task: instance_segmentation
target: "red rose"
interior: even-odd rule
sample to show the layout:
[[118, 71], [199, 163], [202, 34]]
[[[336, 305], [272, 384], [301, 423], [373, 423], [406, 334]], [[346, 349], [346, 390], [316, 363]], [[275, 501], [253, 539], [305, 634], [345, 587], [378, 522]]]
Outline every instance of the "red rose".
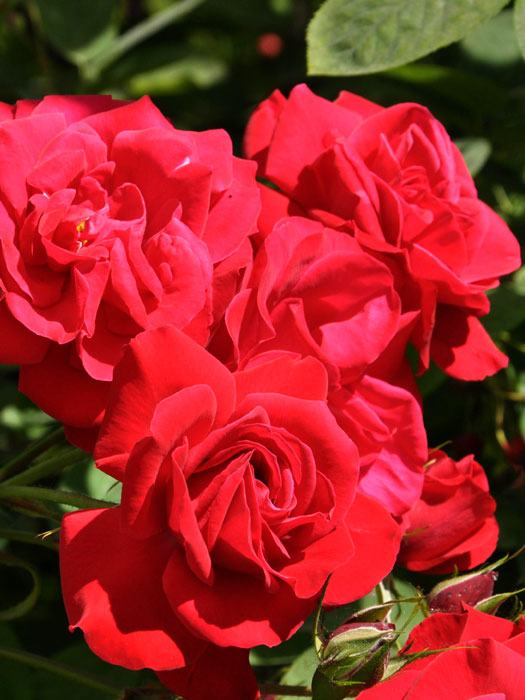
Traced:
[[485, 561], [495, 549], [498, 537], [498, 526], [494, 515], [496, 504], [489, 492], [489, 485], [483, 468], [470, 455], [456, 462], [438, 450], [431, 454], [431, 462], [426, 472], [421, 498], [405, 516], [404, 523], [406, 530], [402, 543], [399, 562], [410, 570], [437, 573], [450, 573], [457, 569], [462, 570], [471, 569]]
[[376, 499], [393, 515], [400, 516], [415, 505], [420, 498], [424, 479], [423, 465], [428, 453], [427, 441], [421, 408], [414, 396], [408, 391], [372, 376], [366, 375], [357, 382], [333, 389], [329, 395], [329, 406], [340, 425], [357, 446], [360, 458], [359, 491]]
[[393, 287], [393, 278], [387, 267], [364, 252], [352, 238], [307, 219], [295, 217], [282, 220], [265, 240], [255, 260], [252, 274], [245, 288], [233, 299], [226, 312], [226, 323], [233, 342], [236, 360], [241, 367], [252, 357], [268, 351], [285, 350], [317, 357], [346, 381], [360, 377], [384, 350], [399, 328], [399, 298]]
[[320, 223], [297, 217], [281, 219], [263, 242], [255, 259], [251, 276], [226, 310], [226, 324], [233, 343], [233, 355], [238, 366], [248, 367], [259, 355], [286, 351], [315, 356], [325, 364], [330, 381], [328, 400], [335, 417], [356, 444], [360, 454], [361, 490], [380, 501], [393, 515], [403, 514], [420, 496], [423, 478], [422, 466], [427, 456], [426, 436], [419, 405], [408, 391], [366, 374], [389, 345], [399, 328], [399, 298], [393, 287], [392, 275], [386, 266], [362, 250], [356, 241], [343, 233], [326, 228]]
[[490, 310], [485, 291], [498, 285], [499, 277], [516, 269], [520, 265], [519, 245], [502, 219], [478, 199], [476, 189], [461, 155], [442, 126], [424, 107], [416, 104], [400, 104], [386, 109], [344, 91], [333, 104], [313, 94], [302, 84], [293, 90], [287, 100], [277, 91], [257, 108], [246, 130], [245, 153], [259, 161], [261, 175], [279, 187], [279, 192], [262, 186], [263, 209], [259, 224], [266, 235], [275, 221], [288, 214], [307, 216], [355, 237], [363, 247], [388, 263], [393, 272], [407, 323], [412, 323], [411, 340], [420, 352], [422, 369], [428, 367], [430, 357], [450, 375], [464, 379], [480, 379], [495, 372], [507, 363], [506, 357], [496, 348], [478, 319]]
[[[326, 597], [331, 604], [346, 602], [367, 593], [391, 568], [398, 548], [398, 526], [378, 503], [355, 493], [358, 473], [357, 451], [326, 406], [327, 378], [323, 365], [313, 358], [300, 359], [283, 355], [232, 375], [219, 361], [181, 332], [172, 327], [147, 331], [133, 340], [116, 370], [113, 388], [95, 454], [99, 468], [123, 480], [122, 505], [113, 509], [78, 512], [67, 515], [62, 526], [61, 571], [64, 598], [71, 626], [82, 628], [93, 651], [108, 661], [132, 668], [147, 666], [159, 671], [181, 669], [160, 678], [177, 692], [184, 692], [190, 700], [207, 697], [204, 688], [190, 685], [205, 671], [207, 654], [212, 654], [218, 668], [225, 660], [227, 651], [247, 663], [243, 650], [260, 644], [275, 645], [292, 635], [312, 610], [327, 576], [334, 572]], [[241, 688], [248, 670], [240, 671], [237, 691], [215, 697], [252, 698], [254, 689]]]
[[[231, 278], [251, 257], [247, 236], [252, 232], [259, 207], [251, 163], [232, 157], [230, 139], [224, 131], [188, 132], [175, 129], [147, 98], [126, 105], [106, 97], [50, 96], [39, 102], [21, 102], [6, 111], [0, 125], [0, 161], [4, 164], [0, 178], [0, 331], [2, 338], [0, 361], [21, 364], [20, 389], [52, 416], [72, 427], [89, 428], [100, 421], [113, 371], [125, 344], [141, 330], [171, 323], [202, 343], [207, 341], [214, 314], [220, 315], [231, 294]], [[217, 303], [214, 307], [214, 284], [217, 289]]]
[[[525, 684], [525, 625], [522, 620], [517, 624], [467, 607], [461, 614], [435, 613], [412, 630], [406, 646], [407, 652], [411, 654], [433, 649], [446, 651], [417, 660], [407, 665], [388, 679], [359, 694], [357, 700], [441, 700], [448, 698], [459, 700], [523, 700]], [[459, 648], [446, 649], [457, 645]]]

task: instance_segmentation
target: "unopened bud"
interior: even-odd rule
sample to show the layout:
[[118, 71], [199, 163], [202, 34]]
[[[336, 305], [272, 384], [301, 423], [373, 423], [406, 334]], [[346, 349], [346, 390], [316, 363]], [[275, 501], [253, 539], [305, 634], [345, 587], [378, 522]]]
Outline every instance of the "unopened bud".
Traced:
[[435, 586], [428, 595], [428, 602], [431, 612], [439, 612], [458, 613], [462, 612], [462, 604], [474, 605], [492, 596], [498, 574], [493, 571], [482, 573], [473, 573], [446, 580]]
[[318, 671], [330, 682], [347, 683], [362, 689], [374, 684], [381, 679], [389, 662], [391, 645], [396, 638], [396, 634], [394, 625], [382, 622], [349, 622], [336, 629], [329, 637], [321, 650], [321, 658]]

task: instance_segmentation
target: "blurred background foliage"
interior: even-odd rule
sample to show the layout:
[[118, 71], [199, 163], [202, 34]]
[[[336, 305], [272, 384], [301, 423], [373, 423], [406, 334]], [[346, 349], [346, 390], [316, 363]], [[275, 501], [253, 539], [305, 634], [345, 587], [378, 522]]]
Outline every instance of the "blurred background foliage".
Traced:
[[[286, 93], [297, 83], [306, 81], [314, 91], [332, 99], [342, 88], [354, 91], [386, 106], [404, 100], [424, 103], [443, 122], [463, 152], [483, 198], [502, 215], [522, 242], [525, 234], [525, 67], [512, 22], [512, 4], [459, 42], [410, 64], [362, 77], [306, 78], [306, 26], [320, 3], [315, 0], [107, 0], [0, 0], [0, 99], [11, 102], [21, 98], [37, 98], [47, 93], [110, 93], [121, 98], [137, 98], [147, 93], [178, 127], [192, 129], [225, 128], [231, 135], [240, 155], [243, 130], [251, 110], [277, 87]], [[484, 383], [463, 383], [446, 378], [434, 368], [420, 380], [430, 444], [436, 446], [449, 441], [447, 451], [456, 458], [473, 453], [486, 468], [498, 503], [501, 552], [516, 550], [525, 540], [525, 267], [491, 294], [493, 310], [485, 325], [510, 358], [510, 368]], [[0, 631], [0, 647], [21, 648], [74, 666], [117, 686], [135, 686], [152, 679], [104, 664], [91, 654], [78, 634], [70, 637], [60, 597], [56, 552], [56, 532], [39, 541], [43, 546], [13, 539], [13, 529], [30, 535], [56, 529], [61, 513], [57, 505], [30, 512], [21, 503], [18, 511], [0, 509], [0, 565]], [[15, 368], [0, 368], [0, 463], [13, 458], [30, 442], [46, 435], [53, 423], [17, 392]], [[0, 696], [14, 700], [78, 700], [105, 697], [100, 689], [79, 686], [41, 670], [30, 670], [12, 661], [0, 660]], [[117, 502], [119, 493], [110, 479], [79, 460], [60, 477], [59, 486]], [[252, 659], [264, 678], [279, 678], [282, 668], [311, 643], [304, 633], [277, 650], [254, 652]], [[522, 555], [502, 570], [497, 590], [511, 590], [525, 585], [525, 560]], [[309, 651], [287, 672], [286, 681], [300, 683]], [[27, 615], [17, 617], [5, 609], [23, 601], [30, 607], [38, 595], [38, 601]], [[428, 577], [411, 577], [427, 590], [434, 581]], [[52, 450], [68, 450], [59, 443]]]

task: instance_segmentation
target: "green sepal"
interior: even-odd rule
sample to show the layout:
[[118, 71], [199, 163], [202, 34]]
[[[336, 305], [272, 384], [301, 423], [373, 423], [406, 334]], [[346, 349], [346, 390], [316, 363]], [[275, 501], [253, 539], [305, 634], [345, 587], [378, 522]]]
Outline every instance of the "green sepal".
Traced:
[[514, 591], [497, 594], [480, 601], [474, 606], [476, 610], [489, 614], [495, 614], [500, 606], [506, 601], [512, 597], [517, 595], [525, 591], [525, 587]]

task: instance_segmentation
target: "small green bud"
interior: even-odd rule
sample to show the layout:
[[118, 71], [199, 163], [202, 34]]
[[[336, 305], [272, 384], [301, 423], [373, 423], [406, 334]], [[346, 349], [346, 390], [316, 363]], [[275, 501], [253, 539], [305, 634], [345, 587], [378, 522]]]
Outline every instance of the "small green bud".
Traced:
[[396, 638], [396, 634], [394, 625], [382, 622], [349, 622], [336, 629], [329, 637], [321, 649], [319, 671], [328, 681], [336, 685], [355, 685], [357, 690], [361, 690], [377, 682], [381, 679], [388, 664], [391, 646]]

